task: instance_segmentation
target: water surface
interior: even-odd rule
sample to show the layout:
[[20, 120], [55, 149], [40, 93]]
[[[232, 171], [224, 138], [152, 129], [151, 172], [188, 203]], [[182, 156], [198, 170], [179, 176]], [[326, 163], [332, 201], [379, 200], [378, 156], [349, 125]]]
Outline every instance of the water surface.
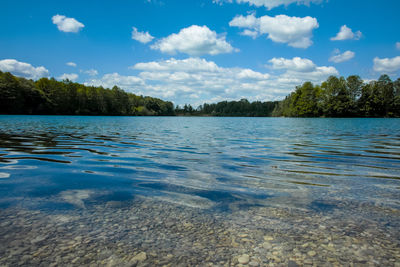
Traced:
[[[391, 265], [399, 260], [400, 158], [400, 119], [299, 119], [277, 118], [141, 117], [11, 116], [0, 116], [0, 222], [3, 226], [2, 242], [4, 247], [0, 263], [42, 264], [70, 262], [76, 259], [76, 265], [94, 263], [117, 265], [134, 261], [144, 264], [179, 263], [185, 265], [237, 263], [242, 254], [250, 255], [249, 262], [260, 265], [316, 264], [329, 261], [328, 255], [336, 265], [347, 262]], [[87, 234], [92, 232], [104, 235], [104, 239], [121, 246], [107, 248], [106, 256], [93, 255], [85, 262], [83, 256], [76, 255], [77, 251], [58, 255], [62, 246], [79, 236], [89, 244], [98, 238]], [[179, 240], [186, 239], [189, 246], [179, 249], [170, 242], [173, 233], [181, 233]], [[55, 242], [51, 255], [33, 256], [41, 248]], [[36, 242], [25, 242], [29, 234], [33, 240], [51, 227], [54, 233]], [[204, 248], [196, 249], [193, 245], [211, 231], [212, 240], [206, 239]], [[118, 258], [116, 247], [130, 249], [131, 258]], [[132, 259], [137, 253], [147, 254], [146, 260]], [[344, 243], [335, 243], [332, 239], [336, 233]], [[99, 243], [92, 251], [103, 250], [106, 245]], [[163, 232], [180, 223], [184, 228]], [[115, 224], [120, 226], [118, 233], [109, 233]], [[82, 240], [80, 250], [87, 251], [88, 247]], [[319, 250], [322, 243], [326, 245], [326, 254]], [[10, 243], [12, 239], [22, 240], [17, 245]], [[99, 224], [107, 215], [110, 222]], [[218, 246], [225, 248], [219, 253], [214, 252]], [[165, 251], [164, 258], [159, 259], [160, 251]], [[348, 246], [356, 252], [348, 255]], [[74, 235], [66, 237], [67, 228]], [[230, 244], [221, 246], [222, 239]], [[53, 219], [54, 225], [44, 224]], [[22, 262], [18, 255], [26, 255]], [[165, 225], [172, 219], [173, 226]], [[131, 229], [133, 221], [137, 228]], [[27, 248], [19, 252], [17, 248]]]

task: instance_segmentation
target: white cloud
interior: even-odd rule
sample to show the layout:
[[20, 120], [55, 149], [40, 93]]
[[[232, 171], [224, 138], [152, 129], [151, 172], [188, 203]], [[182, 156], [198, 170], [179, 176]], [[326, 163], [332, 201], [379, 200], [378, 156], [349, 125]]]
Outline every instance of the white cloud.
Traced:
[[[298, 48], [306, 48], [312, 45], [312, 31], [320, 26], [319, 25], [316, 18], [309, 17], [309, 16], [301, 18], [299, 17], [291, 17], [284, 15], [279, 15], [272, 17], [266, 15], [258, 18], [257, 19], [253, 13], [247, 16], [237, 16], [230, 21], [229, 25], [234, 27], [245, 28], [253, 32], [252, 37], [256, 36], [255, 33], [259, 35], [263, 34], [267, 34], [269, 39], [275, 42], [282, 43], [286, 43], [290, 46]], [[252, 36], [248, 33], [247, 35]]]
[[[197, 105], [204, 101], [212, 99], [218, 96], [225, 99], [235, 99], [244, 97], [262, 89], [265, 83], [271, 76], [266, 73], [261, 73], [250, 69], [238, 68], [226, 68], [218, 66], [215, 62], [193, 57], [181, 60], [173, 58], [166, 60], [138, 63], [130, 68], [140, 72], [130, 84], [125, 83], [125, 87], [122, 86], [122, 82], [115, 79], [110, 81], [109, 77], [104, 77], [96, 81], [89, 81], [89, 84], [112, 86], [116, 84], [124, 88], [137, 94], [149, 95], [171, 100], [178, 104], [182, 104], [188, 101], [196, 101]], [[122, 76], [118, 75], [117, 79], [124, 79], [129, 76]]]
[[66, 32], [72, 32], [76, 33], [77, 32], [82, 28], [84, 27], [84, 24], [83, 24], [75, 19], [73, 18], [69, 18], [63, 15], [58, 15], [53, 16], [52, 19], [53, 24], [56, 24], [58, 29], [61, 31]]
[[89, 85], [102, 86], [109, 88], [111, 88], [115, 85], [126, 89], [133, 89], [131, 88], [137, 89], [144, 85], [143, 81], [141, 78], [134, 76], [124, 76], [117, 73], [112, 73], [110, 74], [106, 74], [100, 79], [93, 79], [86, 82], [85, 84]]
[[343, 25], [340, 29], [336, 36], [331, 38], [332, 41], [351, 40], [358, 40], [361, 38], [362, 34], [360, 31], [353, 33], [353, 31], [345, 25]]
[[46, 77], [49, 75], [49, 71], [44, 67], [42, 66], [38, 67], [34, 67], [30, 64], [28, 63], [20, 62], [14, 59], [3, 59], [5, 60], [0, 60], [0, 70], [4, 72], [9, 72], [17, 76], [21, 76], [30, 79], [36, 79], [42, 77]]
[[234, 18], [229, 22], [229, 26], [233, 26], [243, 28], [248, 28], [253, 29], [259, 31], [260, 23], [260, 19], [256, 17], [255, 17], [254, 13], [246, 16], [239, 15]]
[[355, 54], [354, 52], [350, 51], [349, 50], [342, 53], [341, 54], [339, 50], [335, 50], [334, 53], [334, 55], [329, 58], [329, 61], [337, 63], [339, 63], [347, 61], [353, 58], [354, 58]]
[[289, 83], [295, 86], [301, 84], [306, 81], [310, 81], [318, 84], [330, 76], [335, 75], [339, 75], [339, 72], [334, 67], [330, 66], [318, 66], [310, 60], [308, 59], [297, 57], [295, 57], [291, 59], [279, 58], [273, 58], [269, 61], [273, 70], [279, 70], [284, 72], [277, 76], [277, 80], [284, 84]]
[[308, 5], [312, 2], [314, 3], [318, 3], [322, 1], [320, 0], [237, 0], [238, 3], [249, 3], [250, 5], [254, 5], [258, 7], [263, 6], [269, 9], [270, 9], [283, 5], [287, 6], [293, 3], [297, 3], [298, 5], [302, 4], [303, 5]]
[[230, 53], [238, 50], [235, 49], [228, 43], [223, 35], [218, 36], [216, 32], [211, 30], [206, 26], [201, 26], [193, 25], [191, 26], [180, 30], [180, 32], [176, 34], [172, 34], [160, 40], [155, 44], [151, 46], [152, 49], [159, 50], [164, 53], [173, 54], [179, 52], [194, 56], [198, 56], [207, 54], [210, 55], [215, 55], [223, 53]]
[[250, 69], [243, 69], [239, 71], [238, 72], [237, 77], [238, 79], [247, 80], [255, 80], [253, 81], [262, 80], [266, 80], [270, 78], [270, 75], [266, 73], [262, 74], [264, 73], [257, 72]]
[[90, 76], [94, 76], [98, 75], [98, 71], [94, 69], [90, 69], [82, 72]]
[[320, 82], [332, 75], [339, 75], [335, 67], [317, 66], [310, 60], [299, 58], [288, 59], [280, 58], [271, 59], [272, 67], [272, 73], [257, 71], [249, 68], [229, 67], [218, 66], [215, 62], [199, 58], [190, 57], [185, 59], [172, 59], [138, 63], [130, 68], [138, 73], [134, 76], [124, 76], [116, 73], [105, 75], [99, 79], [88, 80], [86, 84], [99, 86], [110, 87], [117, 85], [126, 90], [137, 94], [148, 95], [172, 101], [176, 104], [192, 103], [196, 106], [205, 102], [214, 102], [224, 100], [237, 100], [243, 98], [247, 98], [252, 101], [257, 100], [265, 101], [282, 99], [296, 87], [306, 81]]
[[400, 50], [400, 42], [396, 42], [396, 49]]
[[244, 31], [240, 33], [241, 35], [248, 36], [254, 39], [258, 37], [259, 33], [257, 31], [253, 31], [248, 29], [245, 29]]
[[67, 62], [66, 65], [69, 66], [73, 67], [77, 67], [77, 64], [73, 62]]
[[274, 69], [285, 69], [300, 72], [309, 72], [315, 69], [316, 66], [311, 60], [298, 57], [295, 57], [291, 59], [279, 58], [273, 58], [269, 61], [272, 65], [273, 70]]
[[144, 44], [151, 42], [151, 41], [155, 38], [148, 33], [150, 32], [139, 32], [136, 27], [132, 27], [132, 39], [133, 39], [140, 42]]
[[[276, 7], [283, 5], [287, 6], [293, 3], [297, 3], [299, 5], [308, 5], [311, 3], [320, 3], [323, 1], [321, 0], [236, 0], [237, 3], [247, 3], [251, 5], [253, 5], [257, 7], [263, 6], [269, 9], [269, 10]], [[227, 2], [232, 3], [232, 0], [213, 0], [213, 2], [218, 4], [222, 4], [222, 2]]]
[[162, 61], [157, 61], [142, 63], [138, 63], [131, 67], [133, 69], [145, 71], [153, 71], [161, 72], [159, 71], [180, 72], [217, 72], [221, 71], [221, 68], [217, 66], [214, 62], [203, 59], [197, 58], [189, 58], [181, 60], [176, 59], [172, 58], [171, 59]]
[[78, 79], [79, 75], [74, 73], [70, 73], [70, 74], [65, 73], [57, 78], [60, 80], [65, 80], [76, 81]]
[[400, 70], [400, 56], [396, 56], [398, 57], [390, 58], [383, 58], [381, 59], [377, 57], [375, 57], [373, 61], [374, 65], [373, 68], [376, 72], [385, 73], [393, 73], [399, 70]]

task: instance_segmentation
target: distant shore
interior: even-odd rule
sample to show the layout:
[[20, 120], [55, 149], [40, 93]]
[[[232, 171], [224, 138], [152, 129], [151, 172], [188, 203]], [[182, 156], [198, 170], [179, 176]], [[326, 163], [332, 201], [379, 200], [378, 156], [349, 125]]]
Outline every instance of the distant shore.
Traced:
[[10, 72], [0, 72], [0, 114], [43, 115], [88, 115], [111, 116], [177, 116], [228, 117], [342, 117], [350, 118], [373, 117], [383, 118], [390, 117], [400, 117], [400, 78], [395, 81], [391, 80], [388, 75], [383, 75], [376, 81], [364, 82], [359, 76], [339, 77], [332, 76], [319, 85], [307, 82], [300, 86], [283, 100], [279, 101], [255, 101], [251, 102], [244, 98], [237, 101], [223, 101], [211, 104], [205, 103], [195, 108], [188, 104], [181, 106], [157, 98], [129, 93], [116, 86], [111, 89], [101, 87], [88, 86], [67, 80], [58, 81], [53, 78], [42, 78], [36, 81], [14, 76]]

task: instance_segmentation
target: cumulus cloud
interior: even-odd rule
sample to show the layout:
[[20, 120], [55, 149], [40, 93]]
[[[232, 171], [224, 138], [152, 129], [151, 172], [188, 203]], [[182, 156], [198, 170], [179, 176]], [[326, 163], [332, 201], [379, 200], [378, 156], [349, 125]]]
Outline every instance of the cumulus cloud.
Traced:
[[107, 74], [100, 78], [86, 81], [88, 85], [110, 87], [117, 85], [124, 89], [138, 94], [155, 96], [172, 101], [177, 104], [191, 103], [196, 106], [205, 102], [214, 102], [224, 100], [235, 100], [243, 98], [247, 98], [252, 101], [257, 100], [265, 101], [282, 99], [298, 85], [306, 81], [321, 82], [329, 76], [339, 74], [334, 67], [316, 66], [311, 60], [299, 58], [288, 59], [280, 58], [270, 59], [272, 73], [257, 71], [249, 68], [229, 67], [218, 66], [215, 62], [195, 57], [190, 57], [185, 59], [172, 59], [137, 63], [130, 68], [138, 74], [131, 76], [124, 76], [116, 73], [112, 74]]
[[308, 59], [297, 57], [291, 59], [281, 58], [273, 58], [269, 60], [270, 66], [273, 70], [285, 71], [277, 77], [278, 81], [285, 82], [291, 82], [294, 86], [300, 84], [306, 81], [310, 81], [318, 84], [330, 76], [335, 75], [339, 75], [339, 72], [334, 67], [330, 66], [318, 66], [310, 60]]
[[[253, 5], [257, 7], [263, 6], [269, 9], [270, 10], [271, 9], [282, 5], [287, 6], [293, 3], [297, 3], [299, 5], [308, 5], [311, 3], [320, 3], [323, 1], [321, 0], [236, 0], [237, 3], [247, 3], [251, 5]], [[220, 4], [223, 2], [228, 2], [232, 3], [232, 0], [213, 0], [214, 3]]]
[[[176, 103], [181, 104], [189, 100], [192, 104], [194, 100], [197, 104], [219, 97], [226, 99], [232, 99], [241, 98], [263, 90], [262, 89], [271, 75], [244, 68], [226, 68], [218, 66], [215, 62], [199, 58], [191, 58], [181, 60], [173, 58], [165, 60], [138, 63], [130, 68], [139, 72], [131, 84], [125, 83], [125, 88], [122, 82], [116, 79], [126, 79], [127, 76], [116, 75], [113, 81], [106, 75], [100, 79], [89, 81], [89, 84], [112, 86], [116, 84], [124, 88], [139, 94], [156, 96], [174, 101]], [[271, 93], [270, 98], [273, 97]]]
[[69, 66], [73, 67], [77, 67], [77, 64], [73, 62], [67, 62], [66, 65]]
[[262, 73], [254, 71], [250, 69], [241, 69], [237, 74], [237, 78], [243, 80], [251, 80], [255, 81], [259, 80], [260, 81], [264, 81], [270, 78], [270, 75], [266, 73]]
[[242, 34], [251, 36], [254, 38], [258, 35], [267, 34], [268, 38], [275, 42], [282, 43], [286, 43], [290, 46], [297, 48], [307, 48], [312, 45], [312, 31], [320, 26], [319, 25], [316, 18], [308, 17], [292, 17], [284, 15], [279, 15], [272, 17], [266, 15], [258, 18], [253, 14], [245, 16], [237, 16], [230, 21], [229, 26], [234, 27], [245, 28], [252, 32], [242, 32]]
[[248, 28], [253, 29], [259, 31], [260, 26], [260, 22], [261, 18], [259, 18], [255, 17], [254, 12], [253, 14], [249, 14], [248, 16], [239, 15], [237, 16], [229, 22], [229, 24], [232, 28], [232, 26], [243, 28]]
[[150, 32], [139, 32], [136, 27], [132, 27], [132, 39], [140, 42], [144, 44], [151, 42], [151, 41], [155, 38], [148, 33]]
[[343, 25], [340, 29], [336, 36], [331, 38], [332, 41], [352, 40], [358, 40], [361, 38], [362, 34], [360, 31], [355, 32], [355, 33], [349, 28], [345, 25]]
[[9, 72], [17, 76], [25, 77], [26, 78], [31, 79], [35, 79], [43, 77], [47, 77], [49, 75], [49, 71], [44, 67], [43, 66], [37, 67], [33, 67], [30, 63], [20, 62], [14, 59], [3, 59], [5, 60], [0, 60], [0, 70], [4, 72]]
[[383, 73], [393, 73], [399, 70], [400, 70], [400, 56], [396, 56], [398, 57], [388, 58], [383, 58], [381, 59], [377, 57], [375, 57], [373, 61], [374, 65], [373, 68], [376, 72]]
[[222, 70], [213, 62], [198, 58], [189, 58], [181, 60], [176, 59], [172, 58], [168, 60], [147, 62], [145, 63], [138, 63], [131, 67], [133, 69], [145, 71], [160, 72], [160, 71], [177, 72], [218, 72]]
[[355, 57], [355, 53], [349, 50], [342, 53], [341, 54], [338, 49], [334, 51], [334, 55], [329, 58], [329, 61], [336, 63], [339, 63], [347, 61]]
[[299, 72], [309, 72], [315, 69], [315, 65], [311, 60], [298, 57], [295, 57], [291, 59], [281, 58], [273, 58], [269, 61], [272, 65], [273, 70], [274, 69], [284, 69], [291, 70]]
[[95, 69], [90, 69], [82, 72], [90, 76], [94, 76], [98, 75], [98, 71]]
[[93, 79], [86, 82], [85, 84], [90, 85], [98, 86], [102, 86], [110, 88], [114, 86], [115, 85], [129, 90], [130, 89], [137, 89], [144, 85], [144, 83], [142, 79], [138, 77], [134, 76], [124, 76], [117, 73], [113, 73], [109, 74], [105, 74], [101, 79]]
[[58, 15], [53, 16], [52, 19], [53, 24], [56, 24], [58, 29], [61, 31], [66, 32], [71, 32], [75, 33], [79, 31], [80, 29], [84, 27], [84, 24], [83, 24], [75, 19], [66, 17], [67, 16], [56, 14]]
[[240, 33], [242, 35], [251, 37], [251, 38], [255, 39], [258, 37], [259, 33], [256, 31], [254, 31], [246, 29], [244, 31]]
[[210, 30], [207, 26], [202, 26], [192, 25], [192, 26], [182, 29], [176, 34], [172, 34], [158, 41], [158, 42], [151, 46], [152, 49], [159, 50], [164, 53], [172, 54], [176, 54], [178, 52], [187, 54], [193, 56], [198, 56], [207, 54], [210, 55], [215, 55], [223, 53], [230, 53], [238, 50], [234, 48], [226, 41], [225, 36], [219, 35], [214, 31]]
[[70, 74], [65, 73], [58, 77], [59, 80], [65, 80], [76, 81], [78, 79], [79, 75], [74, 73], [70, 73]]

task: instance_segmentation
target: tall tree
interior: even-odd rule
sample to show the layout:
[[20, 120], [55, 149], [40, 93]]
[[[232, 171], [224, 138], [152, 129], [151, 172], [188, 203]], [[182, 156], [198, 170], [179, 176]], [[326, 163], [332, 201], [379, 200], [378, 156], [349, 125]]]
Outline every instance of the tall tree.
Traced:
[[323, 90], [323, 99], [322, 103], [323, 111], [324, 115], [330, 117], [345, 117], [350, 116], [349, 110], [351, 106], [349, 93], [346, 87], [346, 80], [342, 77], [338, 78], [334, 76], [330, 76], [326, 81], [322, 83], [321, 87]]

